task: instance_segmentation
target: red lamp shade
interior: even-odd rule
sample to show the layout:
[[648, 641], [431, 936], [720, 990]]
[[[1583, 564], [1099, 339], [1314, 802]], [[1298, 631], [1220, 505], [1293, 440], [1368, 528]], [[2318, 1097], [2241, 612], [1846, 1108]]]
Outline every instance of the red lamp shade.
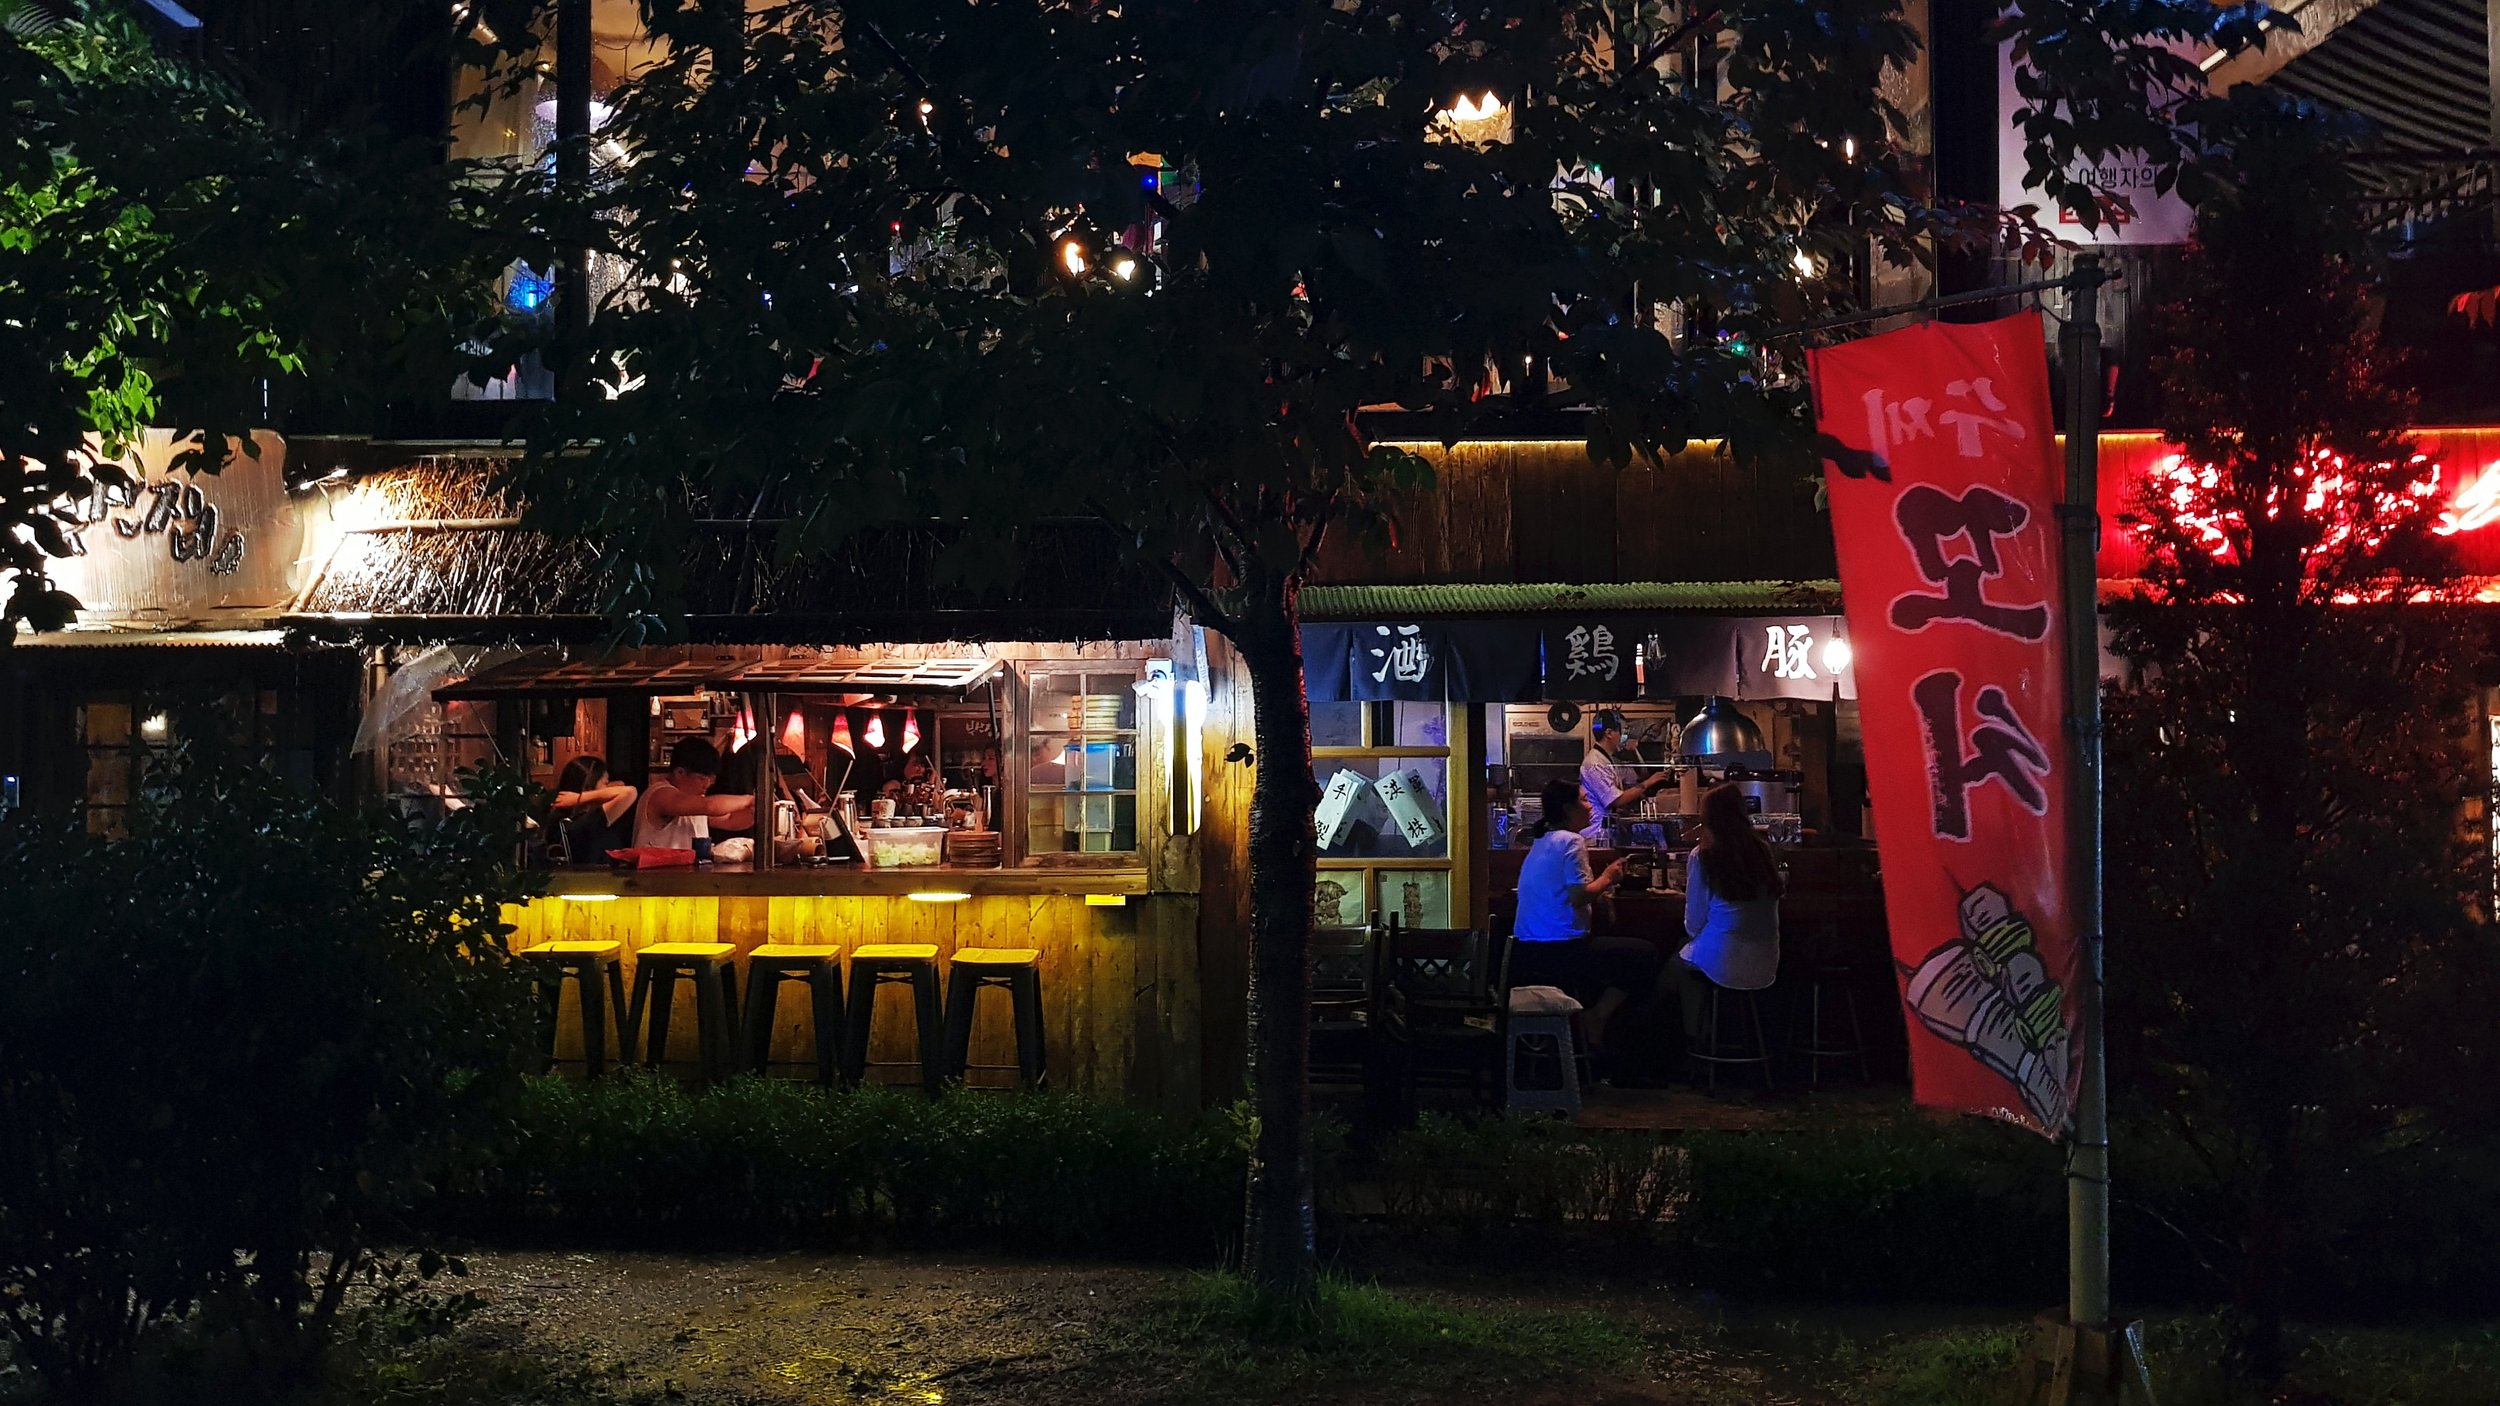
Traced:
[[881, 712], [871, 711], [863, 733], [864, 740], [871, 749], [880, 750], [886, 745]]
[[828, 744], [855, 758], [857, 750], [853, 740], [847, 711], [839, 711], [834, 715]]
[[921, 739], [921, 732], [916, 716], [916, 709], [907, 709], [902, 731], [902, 747], [905, 753], [909, 753], [918, 747]]
[[806, 744], [806, 731], [805, 720], [800, 712], [794, 710], [789, 713], [782, 728], [779, 743], [780, 747], [789, 752], [804, 756]]

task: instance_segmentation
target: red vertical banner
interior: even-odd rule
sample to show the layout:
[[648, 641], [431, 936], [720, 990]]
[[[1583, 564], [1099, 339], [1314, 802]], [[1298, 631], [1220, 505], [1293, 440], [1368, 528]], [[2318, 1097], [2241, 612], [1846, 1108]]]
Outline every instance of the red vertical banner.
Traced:
[[1810, 365], [1859, 700], [1893, 954], [1907, 1014], [1915, 1095], [1921, 1104], [2013, 1119], [2052, 1136], [2066, 1132], [2078, 1086], [2078, 954], [2071, 927], [2061, 573], [2056, 507], [2060, 474], [2040, 317], [2029, 313], [1985, 324], [1920, 326], [1810, 353]]

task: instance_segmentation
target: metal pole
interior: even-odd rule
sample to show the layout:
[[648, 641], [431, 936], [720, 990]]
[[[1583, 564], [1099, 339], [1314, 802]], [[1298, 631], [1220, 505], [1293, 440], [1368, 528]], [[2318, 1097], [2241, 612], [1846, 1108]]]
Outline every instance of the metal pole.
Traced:
[[2066, 389], [2066, 481], [2062, 517], [2068, 686], [2071, 928], [2082, 955], [2079, 1001], [2081, 1078], [2067, 1160], [2070, 1250], [2069, 1323], [2080, 1329], [2110, 1324], [2109, 1154], [2104, 1060], [2102, 965], [2103, 881], [2102, 820], [2102, 741], [2096, 565], [2099, 523], [2097, 518], [2098, 436], [2103, 396], [2097, 296], [2105, 277], [2096, 254], [2079, 254], [2068, 283], [2068, 317], [2060, 337]]

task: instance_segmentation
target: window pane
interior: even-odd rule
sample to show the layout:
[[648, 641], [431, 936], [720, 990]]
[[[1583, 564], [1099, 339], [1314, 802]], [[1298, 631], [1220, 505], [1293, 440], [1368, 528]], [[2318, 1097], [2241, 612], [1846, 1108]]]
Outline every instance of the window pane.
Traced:
[[1136, 745], [1133, 741], [1060, 735], [1033, 737], [1028, 787], [1034, 793], [1066, 791], [1134, 791], [1136, 787]]
[[1441, 704], [1399, 702], [1390, 705], [1393, 711], [1392, 737], [1383, 741], [1383, 745], [1402, 747], [1445, 747], [1449, 745], [1447, 711]]
[[1410, 927], [1452, 927], [1450, 896], [1450, 873], [1439, 870], [1380, 870], [1378, 874], [1378, 893], [1374, 908], [1385, 916], [1395, 915], [1403, 925]]
[[1065, 674], [1035, 675], [1032, 686], [1033, 729], [1040, 732], [1071, 733], [1109, 733], [1133, 730], [1136, 726], [1136, 674]]
[[1363, 746], [1362, 717], [1364, 704], [1353, 702], [1322, 702], [1309, 704], [1313, 747], [1352, 748]]
[[1366, 870], [1321, 870], [1314, 891], [1314, 921], [1317, 926], [1359, 926], [1368, 921], [1365, 885]]
[[1448, 853], [1447, 761], [1439, 758], [1332, 758], [1318, 761], [1313, 771], [1323, 793], [1318, 815], [1322, 856], [1334, 858], [1445, 857]]

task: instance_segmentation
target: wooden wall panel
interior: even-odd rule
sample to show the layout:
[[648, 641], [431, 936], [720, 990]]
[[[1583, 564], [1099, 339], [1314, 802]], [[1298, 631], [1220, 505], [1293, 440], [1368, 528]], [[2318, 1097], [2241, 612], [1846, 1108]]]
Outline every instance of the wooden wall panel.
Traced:
[[1708, 445], [1695, 446], [1657, 466], [1636, 465], [1619, 470], [1590, 463], [1578, 441], [1489, 441], [1417, 448], [1436, 464], [1435, 485], [1396, 507], [1397, 541], [1393, 549], [1375, 554], [1345, 535], [1325, 554], [1320, 579], [1341, 584], [1825, 579], [1834, 573], [1828, 517], [1814, 504], [1812, 466], [1780, 463], [1739, 465]]
[[1205, 805], [1200, 834], [1200, 903], [1197, 944], [1203, 1089], [1210, 1101], [1227, 1102], [1243, 1093], [1247, 1059], [1247, 992], [1249, 977], [1249, 892], [1246, 849], [1253, 768], [1225, 760], [1232, 747], [1254, 743], [1251, 685], [1228, 641], [1209, 636], [1210, 697], [1203, 737]]

